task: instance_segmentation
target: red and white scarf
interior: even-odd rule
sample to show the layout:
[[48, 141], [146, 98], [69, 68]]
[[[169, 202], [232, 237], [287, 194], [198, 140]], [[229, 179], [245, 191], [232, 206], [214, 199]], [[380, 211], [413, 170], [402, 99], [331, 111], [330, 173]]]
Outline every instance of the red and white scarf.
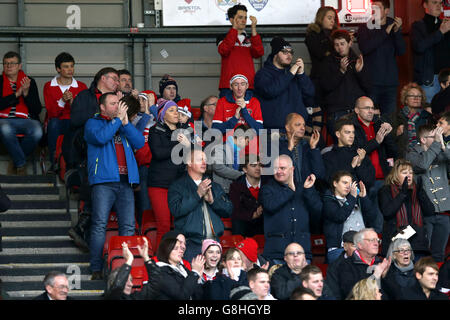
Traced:
[[[29, 113], [28, 108], [25, 103], [23, 96], [22, 95], [18, 97], [19, 101], [15, 106], [15, 111], [14, 116], [20, 118], [29, 118]], [[5, 97], [10, 95], [15, 94], [11, 86], [11, 82], [3, 71], [3, 81], [2, 96]], [[23, 78], [27, 77], [25, 73], [20, 69], [16, 81], [16, 93], [21, 86], [21, 82]], [[13, 108], [13, 104], [7, 108], [0, 111], [0, 118], [8, 118], [12, 108]]]

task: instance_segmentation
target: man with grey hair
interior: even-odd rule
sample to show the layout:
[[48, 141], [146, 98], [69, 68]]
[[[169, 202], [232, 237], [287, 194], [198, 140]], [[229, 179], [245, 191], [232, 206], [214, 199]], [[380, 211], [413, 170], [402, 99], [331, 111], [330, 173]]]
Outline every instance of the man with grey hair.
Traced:
[[[354, 242], [356, 249], [351, 257], [343, 261], [338, 270], [338, 286], [341, 290], [335, 293], [337, 299], [345, 299], [351, 291], [351, 290], [356, 283], [361, 280], [369, 277], [373, 277], [379, 282], [382, 277], [384, 278], [390, 266], [391, 260], [390, 258], [381, 260], [377, 255], [379, 250], [380, 240], [377, 233], [371, 228], [365, 228], [354, 235]], [[380, 282], [378, 287], [381, 287]]]
[[263, 256], [272, 260], [276, 264], [283, 263], [284, 253], [285, 248], [291, 243], [295, 242], [301, 245], [304, 250], [305, 256], [307, 260], [312, 261], [310, 237], [310, 220], [313, 225], [320, 223], [322, 204], [318, 194], [313, 186], [317, 177], [313, 174], [306, 177], [302, 188], [297, 185], [294, 176], [294, 168], [292, 160], [288, 155], [281, 155], [274, 159], [274, 177], [260, 189], [259, 200], [263, 207], [265, 243]]
[[69, 287], [68, 279], [64, 273], [57, 271], [51, 271], [45, 276], [44, 281], [45, 292], [38, 296], [33, 299], [36, 300], [66, 300], [71, 298], [68, 297]]

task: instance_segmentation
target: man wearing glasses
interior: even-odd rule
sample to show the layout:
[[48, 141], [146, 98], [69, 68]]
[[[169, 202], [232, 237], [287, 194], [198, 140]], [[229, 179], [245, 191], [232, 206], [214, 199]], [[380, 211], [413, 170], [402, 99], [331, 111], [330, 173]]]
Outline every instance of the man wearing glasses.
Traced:
[[45, 292], [38, 296], [33, 299], [36, 300], [65, 300], [72, 299], [68, 296], [69, 290], [69, 285], [68, 280], [65, 274], [61, 272], [57, 271], [51, 271], [45, 276], [44, 281]]
[[387, 274], [391, 262], [390, 258], [381, 260], [377, 255], [381, 241], [378, 237], [377, 233], [371, 228], [365, 228], [358, 232], [354, 237], [354, 241], [356, 249], [351, 257], [343, 261], [338, 270], [338, 287], [340, 288], [340, 292], [335, 293], [337, 299], [345, 299], [351, 291], [354, 285], [359, 281], [366, 278], [371, 277], [375, 278], [378, 281]]
[[268, 129], [274, 129], [285, 130], [285, 120], [287, 115], [294, 112], [300, 114], [307, 122], [308, 118], [307, 107], [312, 107], [314, 102], [315, 91], [313, 83], [305, 73], [304, 63], [301, 58], [294, 59], [294, 52], [291, 44], [282, 38], [277, 36], [272, 39], [271, 44], [272, 51], [265, 62], [263, 67], [255, 74], [255, 95], [261, 103], [262, 114], [264, 121], [264, 127]]
[[[38, 118], [42, 108], [39, 97], [37, 86], [35, 80], [27, 76], [22, 70], [21, 58], [19, 54], [11, 51], [6, 53], [3, 58], [3, 73], [0, 79], [0, 139], [5, 146], [12, 159], [12, 163], [8, 166], [8, 174], [26, 175], [26, 159], [35, 149], [42, 136], [42, 128]], [[24, 135], [21, 142], [19, 142], [18, 134]]]
[[449, 183], [447, 174], [450, 169], [450, 149], [445, 146], [443, 135], [444, 130], [443, 127], [428, 124], [420, 126], [418, 130], [418, 136], [419, 144], [415, 145], [406, 155], [406, 159], [412, 163], [414, 171], [418, 176], [424, 190], [429, 199], [433, 203], [435, 215], [429, 216], [424, 216], [424, 224], [430, 244], [431, 254], [433, 258], [436, 262], [443, 262], [445, 257], [445, 249], [447, 244], [450, 227], [450, 222], [448, 212], [450, 212], [450, 194]]
[[378, 208], [378, 200], [377, 195], [378, 191], [384, 184], [384, 179], [389, 173], [391, 168], [387, 159], [397, 157], [397, 147], [392, 133], [392, 126], [384, 116], [380, 117], [376, 115], [376, 110], [372, 99], [363, 95], [356, 100], [354, 111], [350, 116], [354, 126], [355, 132], [354, 145], [365, 150], [367, 156], [375, 169], [375, 183], [368, 191], [369, 197], [376, 206], [378, 214], [374, 227], [377, 232], [381, 233], [382, 229], [383, 219], [381, 212]]
[[284, 252], [284, 261], [285, 263], [274, 272], [271, 278], [271, 290], [274, 297], [280, 300], [288, 300], [295, 289], [302, 285], [300, 274], [304, 267], [308, 265], [308, 264], [305, 258], [305, 252], [303, 248], [300, 244], [293, 242], [287, 246]]

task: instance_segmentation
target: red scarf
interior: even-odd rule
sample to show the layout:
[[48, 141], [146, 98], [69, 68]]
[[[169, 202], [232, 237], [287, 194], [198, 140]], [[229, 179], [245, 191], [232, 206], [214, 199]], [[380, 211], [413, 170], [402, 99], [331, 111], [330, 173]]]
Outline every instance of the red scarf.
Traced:
[[[16, 117], [21, 118], [28, 118], [29, 113], [28, 108], [25, 103], [23, 96], [22, 95], [18, 97], [19, 102], [16, 106]], [[2, 96], [5, 97], [10, 95], [15, 94], [11, 87], [10, 81], [3, 71], [2, 77], [3, 75], [3, 81]], [[16, 81], [16, 92], [21, 86], [21, 82], [23, 78], [27, 77], [25, 73], [20, 69]], [[0, 118], [7, 118], [13, 106], [9, 106], [9, 107], [0, 111]]]
[[[411, 209], [412, 215], [412, 219], [413, 219], [412, 223], [420, 227], [423, 225], [421, 209], [418, 201], [416, 184], [413, 182], [412, 199]], [[406, 206], [404, 202], [401, 207], [397, 213], [397, 228], [409, 225]], [[400, 191], [400, 187], [395, 184], [391, 185], [391, 194], [394, 199], [398, 195]]]

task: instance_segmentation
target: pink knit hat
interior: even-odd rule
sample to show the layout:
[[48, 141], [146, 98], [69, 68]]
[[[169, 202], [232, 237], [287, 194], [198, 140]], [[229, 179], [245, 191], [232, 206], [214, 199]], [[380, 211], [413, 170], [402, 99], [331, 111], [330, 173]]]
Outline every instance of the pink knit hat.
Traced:
[[205, 252], [210, 246], [218, 246], [221, 252], [222, 252], [222, 247], [219, 242], [216, 241], [211, 239], [206, 239], [204, 240], [203, 240], [201, 252], [203, 256]]

